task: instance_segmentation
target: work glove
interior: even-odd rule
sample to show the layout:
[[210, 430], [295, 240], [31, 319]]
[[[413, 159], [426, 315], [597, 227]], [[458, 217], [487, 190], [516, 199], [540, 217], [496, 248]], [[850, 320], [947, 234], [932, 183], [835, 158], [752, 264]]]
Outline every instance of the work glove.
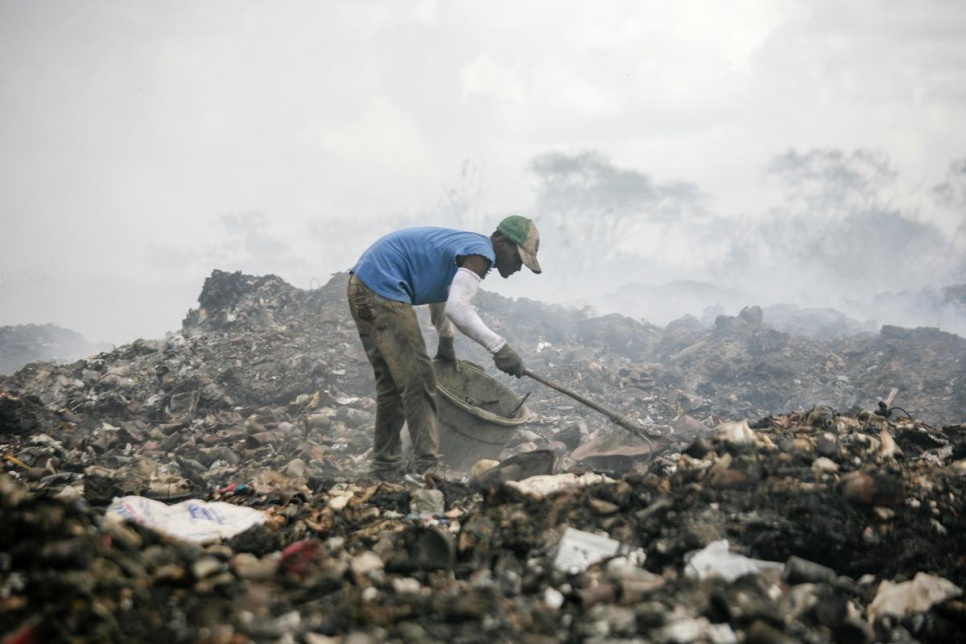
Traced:
[[501, 349], [494, 354], [494, 362], [498, 369], [508, 374], [519, 378], [523, 376], [525, 371], [525, 367], [522, 358], [506, 343]]
[[450, 337], [448, 338], [440, 337], [439, 339], [437, 351], [435, 359], [446, 363], [457, 364], [457, 359], [454, 347], [454, 338]]

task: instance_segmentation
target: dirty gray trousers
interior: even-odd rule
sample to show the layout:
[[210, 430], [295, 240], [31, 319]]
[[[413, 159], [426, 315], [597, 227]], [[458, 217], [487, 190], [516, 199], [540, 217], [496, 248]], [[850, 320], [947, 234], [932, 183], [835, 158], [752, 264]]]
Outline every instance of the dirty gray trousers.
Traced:
[[390, 472], [399, 468], [403, 461], [400, 436], [403, 424], [407, 423], [413, 447], [414, 465], [419, 472], [439, 462], [435, 372], [413, 306], [407, 303], [390, 300], [379, 295], [370, 289], [354, 275], [350, 275], [347, 291], [349, 306], [365, 351], [374, 371], [377, 403], [373, 446], [372, 467], [375, 472]]

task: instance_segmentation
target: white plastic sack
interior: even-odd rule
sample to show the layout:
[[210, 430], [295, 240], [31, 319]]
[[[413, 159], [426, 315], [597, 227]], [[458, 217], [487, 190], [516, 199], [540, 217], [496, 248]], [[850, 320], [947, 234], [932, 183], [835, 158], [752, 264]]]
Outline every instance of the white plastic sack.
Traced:
[[685, 558], [687, 563], [685, 570], [687, 577], [702, 579], [713, 577], [720, 577], [730, 582], [746, 574], [759, 574], [767, 569], [780, 570], [784, 567], [782, 563], [752, 559], [729, 551], [729, 542], [723, 539], [710, 543], [703, 550], [690, 552]]
[[105, 518], [109, 520], [135, 522], [172, 537], [197, 543], [207, 543], [218, 542], [225, 538], [229, 538], [265, 521], [265, 515], [259, 510], [222, 502], [207, 502], [195, 499], [185, 501], [172, 505], [139, 496], [127, 496], [114, 499], [106, 511]]

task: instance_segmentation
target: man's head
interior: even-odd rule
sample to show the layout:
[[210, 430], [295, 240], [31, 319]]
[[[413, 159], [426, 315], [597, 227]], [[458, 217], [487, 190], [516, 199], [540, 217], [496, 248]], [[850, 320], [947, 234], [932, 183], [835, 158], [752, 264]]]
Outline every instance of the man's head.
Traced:
[[[518, 260], [514, 262], [502, 261], [498, 249], [497, 266], [504, 278], [520, 269], [517, 262], [521, 262], [538, 275], [542, 270], [536, 256], [539, 249], [539, 234], [532, 220], [523, 216], [511, 215], [502, 220], [497, 228], [496, 233], [502, 236], [513, 244], [506, 244], [511, 250], [514, 244]], [[510, 263], [517, 264], [508, 272], [504, 271], [504, 266]]]

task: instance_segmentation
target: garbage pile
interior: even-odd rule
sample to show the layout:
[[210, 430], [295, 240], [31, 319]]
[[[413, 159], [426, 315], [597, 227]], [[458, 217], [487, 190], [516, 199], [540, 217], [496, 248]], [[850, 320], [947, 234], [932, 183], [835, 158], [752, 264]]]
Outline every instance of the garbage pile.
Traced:
[[[664, 329], [618, 316], [592, 317], [586, 313], [482, 292], [477, 301], [481, 316], [523, 353], [529, 368], [586, 393], [660, 437], [648, 442], [540, 383], [492, 374], [527, 400], [530, 418], [497, 458], [462, 471], [382, 483], [366, 476], [373, 408], [371, 373], [344, 301], [345, 274], [312, 291], [298, 290], [276, 277], [214, 272], [179, 332], [161, 340], [143, 340], [66, 365], [37, 362], [0, 381], [0, 636], [4, 642], [197, 641], [213, 642], [568, 641], [743, 642], [963, 641], [966, 630], [966, 545], [961, 538], [966, 516], [966, 347], [962, 338], [928, 329], [884, 328], [878, 333], [823, 340], [795, 337], [768, 327], [755, 307], [718, 319], [711, 330], [683, 318]], [[493, 370], [480, 348], [457, 343], [458, 356]]]

